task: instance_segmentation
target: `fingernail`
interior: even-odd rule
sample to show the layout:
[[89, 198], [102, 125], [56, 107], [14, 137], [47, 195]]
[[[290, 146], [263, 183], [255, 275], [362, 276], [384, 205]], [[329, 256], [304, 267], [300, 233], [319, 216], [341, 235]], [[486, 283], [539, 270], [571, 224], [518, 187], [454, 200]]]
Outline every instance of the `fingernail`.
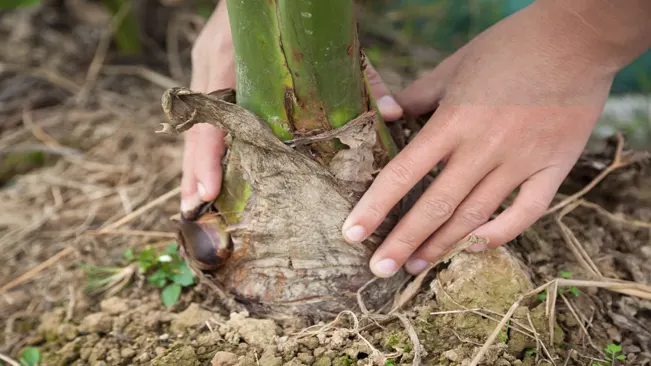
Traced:
[[355, 225], [346, 230], [344, 235], [346, 240], [350, 241], [351, 242], [359, 242], [363, 241], [366, 237], [366, 233], [365, 229], [361, 226], [357, 225]]
[[195, 193], [195, 194], [182, 200], [181, 203], [181, 210], [183, 213], [190, 212], [196, 209], [202, 202], [198, 193]]
[[487, 249], [487, 245], [483, 243], [477, 243], [475, 244], [474, 244], [469, 247], [468, 246], [468, 251], [473, 252], [482, 252], [486, 250]]
[[203, 184], [199, 182], [198, 182], [197, 186], [197, 190], [199, 198], [202, 199], [205, 197], [206, 191], [206, 190]]
[[411, 259], [407, 261], [405, 265], [405, 269], [411, 274], [418, 274], [424, 270], [429, 264], [430, 263], [426, 261], [421, 259]]
[[372, 272], [378, 277], [385, 278], [390, 277], [396, 273], [398, 269], [397, 263], [392, 259], [383, 259], [375, 263], [371, 268]]
[[396, 119], [400, 117], [402, 113], [402, 109], [392, 96], [386, 95], [377, 100], [377, 105], [380, 112], [385, 119]]

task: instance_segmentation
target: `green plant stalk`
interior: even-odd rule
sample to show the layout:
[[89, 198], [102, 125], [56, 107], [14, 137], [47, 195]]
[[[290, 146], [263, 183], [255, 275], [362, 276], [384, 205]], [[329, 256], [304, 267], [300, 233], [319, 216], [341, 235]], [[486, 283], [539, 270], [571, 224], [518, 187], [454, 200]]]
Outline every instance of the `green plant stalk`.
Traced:
[[[123, 55], [139, 55], [142, 51], [142, 45], [137, 21], [134, 13], [132, 9], [127, 9], [127, 14], [126, 12], [114, 31], [113, 38], [118, 49]], [[123, 6], [129, 6], [128, 0], [101, 0], [104, 6], [109, 9], [113, 16], [117, 15], [122, 10]]]
[[[265, 120], [277, 137], [282, 140], [291, 139], [296, 132], [304, 133], [341, 127], [364, 112], [377, 109], [365, 74], [362, 70], [362, 55], [357, 32], [357, 24], [352, 1], [346, 0], [319, 1], [309, 0], [226, 0], [233, 41], [236, 64], [237, 103]], [[242, 212], [252, 189], [235, 168], [231, 168], [234, 164], [227, 167], [220, 196], [217, 201], [217, 206], [220, 211], [229, 213], [230, 217], [225, 217], [228, 223], [240, 221], [237, 213]], [[319, 161], [327, 164], [337, 150], [345, 147], [341, 143], [335, 141], [315, 143], [312, 148]], [[378, 126], [379, 145], [391, 159], [397, 154], [397, 148], [384, 121], [380, 119]]]

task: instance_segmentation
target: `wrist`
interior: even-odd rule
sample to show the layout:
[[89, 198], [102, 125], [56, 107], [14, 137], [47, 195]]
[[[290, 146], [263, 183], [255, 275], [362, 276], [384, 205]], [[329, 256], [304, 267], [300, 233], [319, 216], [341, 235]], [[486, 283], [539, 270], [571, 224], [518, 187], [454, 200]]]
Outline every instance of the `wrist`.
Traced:
[[651, 23], [647, 21], [651, 15], [651, 1], [645, 0], [628, 0], [624, 2], [613, 0], [537, 0], [534, 4], [547, 13], [551, 20], [555, 23], [553, 32], [558, 42], [567, 41], [590, 62], [601, 66], [616, 73], [638, 57], [651, 47]]

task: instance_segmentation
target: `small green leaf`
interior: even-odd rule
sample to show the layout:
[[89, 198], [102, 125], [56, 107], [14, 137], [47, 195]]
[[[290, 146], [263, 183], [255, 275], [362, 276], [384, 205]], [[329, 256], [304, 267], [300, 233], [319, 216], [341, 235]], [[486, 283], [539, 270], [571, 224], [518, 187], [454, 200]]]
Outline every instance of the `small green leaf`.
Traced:
[[567, 271], [563, 271], [559, 273], [562, 278], [569, 279], [573, 277], [571, 276], [573, 276], [571, 272]]
[[123, 255], [125, 260], [129, 262], [132, 262], [135, 258], [134, 251], [133, 253], [133, 248], [128, 248], [124, 253]]
[[184, 287], [192, 285], [194, 282], [194, 276], [192, 272], [187, 263], [183, 262], [179, 267], [179, 273], [174, 274], [172, 277], [172, 281], [177, 284]]
[[624, 355], [619, 355], [615, 358], [618, 360], [626, 360], [626, 356]]
[[507, 343], [508, 339], [508, 336], [506, 332], [502, 331], [501, 330], [498, 334], [498, 339], [503, 343]]
[[161, 293], [161, 298], [164, 305], [166, 307], [173, 305], [177, 302], [180, 297], [181, 291], [182, 289], [180, 285], [176, 284], [167, 285]]
[[149, 275], [147, 279], [148, 283], [157, 287], [161, 288], [165, 286], [167, 282], [167, 278], [169, 276], [163, 270], [159, 269], [158, 270], [153, 273], [154, 274]]
[[20, 356], [20, 361], [21, 365], [26, 366], [37, 366], [41, 359], [41, 354], [38, 348], [34, 347], [26, 347], [22, 352]]
[[177, 254], [179, 244], [175, 242], [171, 244], [167, 247], [166, 254], [172, 255]]
[[545, 292], [543, 292], [539, 294], [538, 293], [537, 299], [542, 302], [546, 300], [547, 298], [547, 293], [545, 289]]
[[611, 343], [605, 349], [606, 352], [612, 355], [621, 351], [621, 349], [622, 349], [620, 345], [618, 345]]
[[140, 253], [138, 257], [138, 261], [141, 271], [147, 271], [151, 267], [157, 263], [157, 259], [158, 257], [155, 252], [153, 248], [149, 247]]
[[572, 286], [568, 289], [570, 293], [571, 293], [576, 297], [577, 297], [581, 294], [580, 293], [577, 287], [573, 286]]

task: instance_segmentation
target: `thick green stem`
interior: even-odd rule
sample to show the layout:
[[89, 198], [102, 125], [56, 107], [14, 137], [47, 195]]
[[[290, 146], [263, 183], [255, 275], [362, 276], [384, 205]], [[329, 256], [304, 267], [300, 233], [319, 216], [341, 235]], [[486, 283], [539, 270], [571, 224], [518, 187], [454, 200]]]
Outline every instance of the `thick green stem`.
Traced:
[[[293, 134], [341, 127], [373, 106], [362, 69], [362, 58], [357, 32], [357, 24], [352, 2], [348, 0], [316, 1], [309, 0], [227, 0], [236, 61], [238, 104], [255, 113], [268, 123], [279, 138], [288, 140]], [[382, 146], [390, 155], [394, 155], [396, 149], [382, 121], [379, 128]], [[327, 161], [335, 147], [331, 144], [321, 143], [313, 147]]]
[[284, 140], [292, 138], [292, 128], [286, 105], [291, 103], [291, 98], [288, 94], [292, 89], [292, 81], [280, 44], [280, 33], [275, 3], [268, 0], [227, 0], [228, 11], [233, 41], [236, 64], [236, 77], [237, 103], [259, 116], [267, 122], [277, 136]]

